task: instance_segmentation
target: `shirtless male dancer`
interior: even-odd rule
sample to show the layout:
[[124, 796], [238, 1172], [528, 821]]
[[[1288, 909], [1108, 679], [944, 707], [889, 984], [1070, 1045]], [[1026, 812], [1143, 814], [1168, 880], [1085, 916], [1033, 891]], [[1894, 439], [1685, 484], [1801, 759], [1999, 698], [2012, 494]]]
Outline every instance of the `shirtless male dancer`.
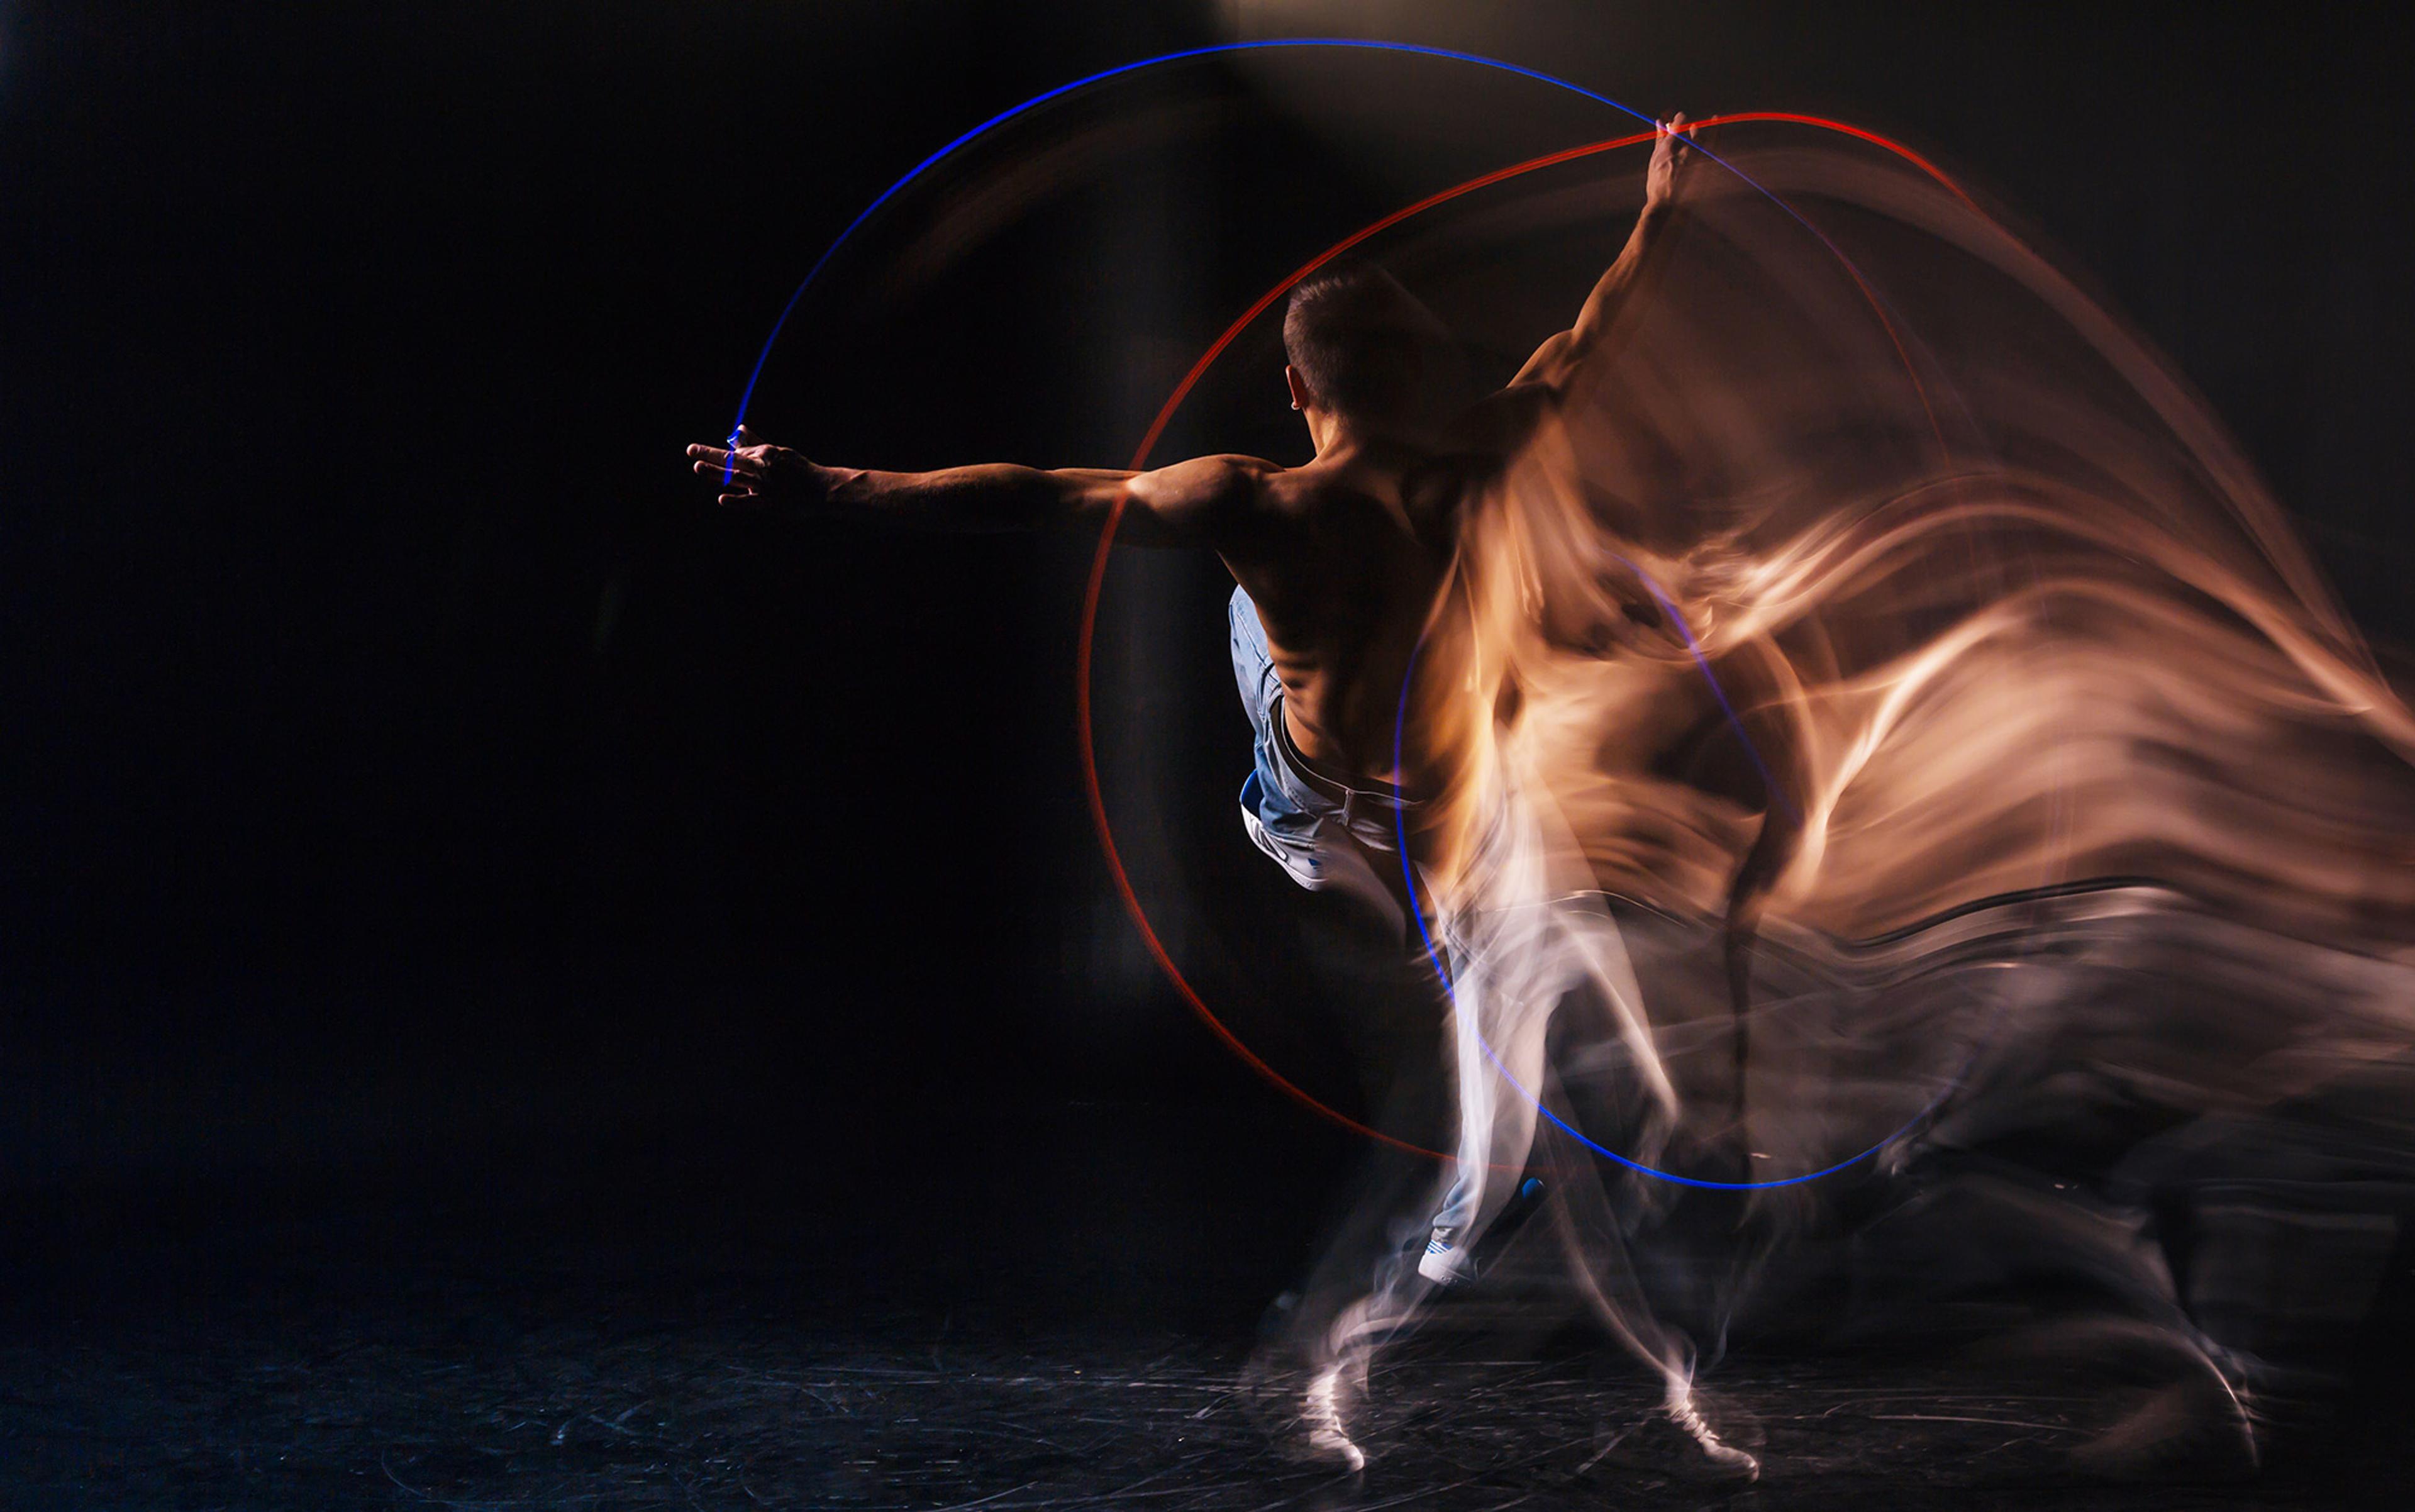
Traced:
[[[1119, 502], [1118, 545], [1211, 548], [1238, 582], [1230, 606], [1234, 667], [1255, 734], [1254, 767], [1240, 795], [1249, 834], [1304, 888], [1356, 894], [1405, 928], [1408, 904], [1396, 846], [1397, 808], [1439, 786], [1436, 759], [1409, 729], [1395, 757], [1395, 711], [1421, 632], [1451, 563], [1460, 517], [1604, 353], [1622, 309], [1663, 259], [1680, 216], [1679, 188], [1689, 158], [1682, 113], [1665, 126], [1647, 170], [1645, 204], [1623, 250], [1591, 292], [1572, 326], [1544, 342], [1504, 389], [1480, 397], [1466, 383], [1442, 323], [1390, 276], [1368, 262], [1320, 271], [1292, 291], [1283, 325], [1286, 384], [1314, 445], [1314, 459], [1296, 469], [1244, 456], [1205, 456], [1148, 472], [976, 465], [911, 474], [823, 466], [790, 449], [755, 442], [742, 426], [735, 448], [690, 445], [695, 472], [723, 483], [721, 504], [804, 519], [841, 513], [963, 531], [1101, 525]], [[1671, 1412], [1700, 1470], [1739, 1477], [1758, 1468], [1680, 1402]], [[1418, 1271], [1441, 1285], [1467, 1274], [1448, 1224], [1436, 1228]], [[1335, 1424], [1327, 1437], [1355, 1465], [1361, 1458]]]

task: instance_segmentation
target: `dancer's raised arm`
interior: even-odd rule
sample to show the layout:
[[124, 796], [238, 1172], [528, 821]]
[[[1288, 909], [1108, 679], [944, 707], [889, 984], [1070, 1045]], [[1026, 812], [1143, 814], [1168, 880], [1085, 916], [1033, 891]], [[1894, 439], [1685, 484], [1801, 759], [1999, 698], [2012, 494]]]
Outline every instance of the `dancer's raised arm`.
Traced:
[[757, 442], [742, 426], [734, 450], [700, 444], [687, 448], [696, 472], [724, 484], [721, 504], [799, 518], [845, 514], [944, 530], [998, 531], [1102, 523], [1119, 501], [1123, 507], [1117, 539], [1134, 546], [1223, 547], [1246, 534], [1260, 512], [1262, 480], [1282, 470], [1272, 463], [1239, 456], [1203, 457], [1146, 472], [1084, 469], [1043, 470], [1011, 464], [982, 464], [922, 472], [895, 472], [821, 466], [788, 448]]
[[1571, 328], [1544, 341], [1511, 382], [1513, 387], [1530, 382], [1563, 388], [1606, 343], [1622, 312], [1637, 291], [1646, 286], [1663, 260], [1680, 214], [1680, 193], [1692, 155], [1685, 141], [1689, 126], [1682, 112], [1664, 124], [1647, 170], [1646, 202], [1624, 248], [1589, 294]]

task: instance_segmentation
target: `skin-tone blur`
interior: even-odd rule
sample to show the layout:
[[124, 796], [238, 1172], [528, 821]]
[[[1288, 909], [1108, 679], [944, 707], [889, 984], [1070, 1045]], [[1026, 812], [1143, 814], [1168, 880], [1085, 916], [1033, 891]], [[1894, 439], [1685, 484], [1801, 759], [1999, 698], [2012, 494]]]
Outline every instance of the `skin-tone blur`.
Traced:
[[[1686, 1410], [1693, 1346], [1623, 1284], [1638, 1213], [1668, 1196], [1538, 1115], [1545, 1098], [1588, 1111], [1621, 1157], [1736, 1182], [1912, 1164], [1927, 1150], [2049, 1136], [2150, 1110], [2168, 1129], [2220, 1118], [2287, 1144], [2284, 1109], [2353, 1084], [2414, 1098], [2415, 722], [2250, 465], [2179, 374], [2052, 263], [1955, 192], [1878, 152], [1770, 129], [1716, 149], [1785, 206], [1661, 138], [1634, 233], [1568, 329], [1546, 341], [1508, 386], [1438, 426], [1377, 425], [1340, 412], [1287, 372], [1316, 456], [1301, 468], [1215, 456], [1145, 473], [980, 467], [908, 475], [821, 466], [774, 445], [690, 448], [730, 507], [870, 512], [973, 528], [1096, 521], [1120, 504], [1126, 542], [1214, 549], [1260, 606], [1299, 749], [1337, 771], [1398, 780], [1426, 795], [1410, 839], [1454, 978], [1462, 1172], [1551, 1171], [1552, 1215], [1579, 1293]], [[2027, 1265], [2100, 1281], [2187, 1376], [2165, 1409], [2252, 1442], [2237, 1360], [2199, 1332], [2138, 1222], [2015, 1170], [1938, 1178], [1920, 1201], [1992, 1252], [1922, 1263], [1917, 1283], [1942, 1289]], [[1318, 1431], [1354, 1455], [1337, 1395], [1424, 1302], [1414, 1277], [1322, 1302]], [[1756, 1266], [1785, 1243], [1813, 1244], [1823, 1186], [1758, 1189], [1741, 1202]], [[2415, 1118], [2365, 1112], [2354, 1160], [2415, 1181]], [[1515, 1184], [1478, 1175], [1462, 1241], [1473, 1245]], [[1739, 1261], [1712, 1323], [1743, 1304], [1749, 1267]], [[2292, 1168], [2319, 1186], [2337, 1149]]]

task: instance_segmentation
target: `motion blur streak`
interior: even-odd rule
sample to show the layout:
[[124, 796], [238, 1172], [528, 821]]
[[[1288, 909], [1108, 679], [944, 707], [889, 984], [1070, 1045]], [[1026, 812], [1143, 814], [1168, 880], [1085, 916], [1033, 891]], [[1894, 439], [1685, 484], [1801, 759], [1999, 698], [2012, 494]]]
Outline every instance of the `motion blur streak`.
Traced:
[[[1822, 1287], [1831, 1327], [1913, 1326], [2018, 1276], [2060, 1278], [2093, 1321], [2059, 1334], [2152, 1361], [2157, 1391], [2088, 1451], [2119, 1467], [2182, 1452], [2255, 1461], [2245, 1392], [2288, 1377], [2257, 1353], [2308, 1321], [2279, 1303], [2225, 1314], [2201, 1289], [2267, 1261], [2225, 1248], [2253, 1231], [2369, 1295], [2415, 1174], [2407, 1093], [2415, 1089], [2415, 720], [2221, 426], [2163, 361], [2037, 252], [1917, 164], [1771, 126], [1726, 127], [1717, 145], [1742, 176], [1702, 174], [1680, 247], [1564, 409], [1464, 518], [1407, 699], [1404, 764], [1436, 785], [1412, 839], [1451, 975], [1462, 1121], [1457, 1182], [1423, 1211], [1472, 1246], [1497, 1220], [1530, 1159], [1544, 1170], [1565, 1289], [1688, 1398], [1697, 1355]], [[1401, 1259], [1372, 1289], [1309, 1308], [1325, 1403], [1418, 1314], [1432, 1288]], [[1596, 1160], [1580, 1140], [1702, 1183], [1759, 1189], [1701, 1193]], [[1877, 1147], [1876, 1160], [1821, 1183], [1765, 1186]], [[2198, 1236], [2185, 1295], [2165, 1229]], [[1524, 1225], [1496, 1237], [1496, 1276], [1528, 1250]]]
[[[1124, 869], [1098, 778], [1090, 702], [1091, 663], [1101, 596], [1120, 516], [1120, 503], [1108, 515], [1086, 585], [1076, 666], [1077, 730], [1094, 827], [1122, 900], [1154, 961], [1190, 1007], [1216, 1037], [1269, 1084], [1321, 1116], [1391, 1147], [1441, 1160], [1453, 1159], [1374, 1129], [1326, 1104], [1283, 1077], [1241, 1041], [1201, 998], [1162, 945]], [[1389, 213], [1323, 250], [1250, 305], [1196, 359], [1158, 411], [1132, 455], [1132, 471], [1145, 470], [1176, 412], [1239, 335], [1301, 280], [1382, 232], [1463, 196], [1541, 170], [1656, 141], [1658, 130], [1626, 135], [1549, 153], [1471, 178]], [[1897, 142], [1846, 123], [1793, 112], [1738, 112], [1694, 122], [1695, 129], [1735, 123], [1783, 122], [1836, 131], [1879, 146], [1919, 168], [1974, 211], [1978, 207], [1934, 165]], [[1721, 704], [1729, 708], [1706, 662], [1688, 633], [1685, 642]], [[1855, 274], [1855, 282], [1882, 325], [1886, 319], [1870, 290]], [[1639, 579], [1658, 602], [1663, 598], [1656, 585], [1639, 574]], [[1889, 325], [1889, 338], [1908, 367], [1909, 359]], [[1792, 800], [1779, 791], [1776, 801], [1792, 816]], [[1495, 1173], [1516, 1175], [1517, 1166]], [[1747, 744], [1758, 768], [1761, 757]]]

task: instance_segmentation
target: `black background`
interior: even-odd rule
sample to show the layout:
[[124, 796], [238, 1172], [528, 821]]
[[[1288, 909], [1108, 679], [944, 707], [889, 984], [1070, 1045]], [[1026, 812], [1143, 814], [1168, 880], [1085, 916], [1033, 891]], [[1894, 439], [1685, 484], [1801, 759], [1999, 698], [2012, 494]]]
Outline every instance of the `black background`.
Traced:
[[[2364, 624], [2404, 637], [2410, 150], [2386, 20], [2361, 7], [735, 4], [52, 7], [0, 4], [0, 1182], [35, 1185], [116, 1172], [319, 1162], [502, 1139], [662, 1138], [720, 1123], [841, 1118], [869, 1146], [930, 1115], [1080, 1101], [1276, 1105], [1159, 983], [1107, 887], [1077, 783], [1071, 666], [1086, 542], [789, 529], [718, 515], [679, 454], [727, 430], [759, 342], [814, 255], [886, 184], [964, 129], [1041, 90], [1141, 55], [1254, 35], [1368, 35], [1477, 50], [1577, 80], [1649, 112], [1809, 109], [1889, 130], [1942, 157], [2025, 217], [2198, 382], [2305, 526]], [[1256, 71], [1209, 63], [1088, 94], [909, 194], [834, 263], [765, 368], [757, 427], [831, 460], [907, 468], [973, 459], [1120, 466], [1158, 399], [1230, 314], [1312, 249], [1413, 194], [1524, 153], [1605, 133], [1598, 113], [1448, 65], [1353, 55]], [[1222, 666], [1214, 563], [1162, 559], [1118, 568], [1104, 648], [1109, 786], [1177, 951], [1278, 1063], [1348, 1104], [1347, 1050], [1284, 971], [1295, 898], [1241, 838], [1230, 806], [1247, 746]], [[1167, 444], [1304, 457], [1260, 338]], [[1324, 90], [1356, 138], [1265, 103], [1282, 90]], [[1449, 137], [1437, 91], [1500, 129]]]

